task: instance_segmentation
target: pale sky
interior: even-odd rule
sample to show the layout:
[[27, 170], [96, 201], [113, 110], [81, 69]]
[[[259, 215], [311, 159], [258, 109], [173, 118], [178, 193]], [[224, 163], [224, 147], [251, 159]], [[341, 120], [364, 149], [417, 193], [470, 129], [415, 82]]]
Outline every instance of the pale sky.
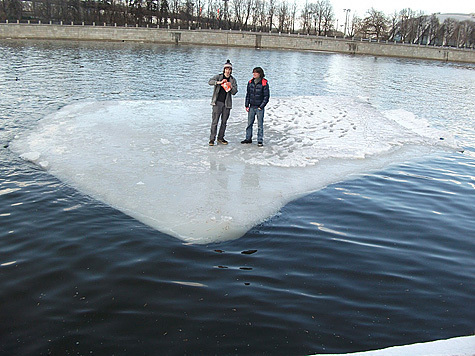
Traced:
[[[409, 8], [415, 11], [422, 11], [426, 14], [439, 13], [465, 13], [463, 14], [475, 13], [475, 1], [471, 0], [398, 0], [394, 1], [362, 0], [329, 0], [333, 7], [335, 15], [339, 20], [340, 24], [344, 23], [345, 15], [344, 9], [350, 9], [349, 18], [351, 19], [355, 13], [361, 18], [365, 16], [367, 9], [368, 11], [371, 7], [388, 15], [392, 14], [396, 11], [398, 12], [403, 9]], [[311, 0], [306, 0], [310, 3], [313, 1]], [[304, 2], [305, 0], [299, 0]]]

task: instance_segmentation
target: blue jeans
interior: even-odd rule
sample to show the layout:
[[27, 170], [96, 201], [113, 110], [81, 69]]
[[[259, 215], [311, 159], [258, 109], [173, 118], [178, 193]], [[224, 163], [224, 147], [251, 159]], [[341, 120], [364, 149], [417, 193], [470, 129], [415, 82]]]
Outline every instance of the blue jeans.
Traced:
[[246, 140], [252, 140], [252, 136], [253, 126], [255, 119], [256, 115], [257, 116], [258, 126], [258, 132], [257, 136], [258, 142], [263, 142], [263, 125], [264, 113], [264, 109], [258, 109], [258, 107], [250, 107], [248, 114], [248, 124], [246, 130]]

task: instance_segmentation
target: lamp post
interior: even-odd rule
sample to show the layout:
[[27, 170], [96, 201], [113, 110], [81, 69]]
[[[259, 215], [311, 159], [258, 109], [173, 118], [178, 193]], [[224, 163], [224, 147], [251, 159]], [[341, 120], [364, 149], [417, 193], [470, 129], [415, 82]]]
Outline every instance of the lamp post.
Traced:
[[344, 39], [346, 37], [346, 33], [348, 21], [349, 11], [350, 13], [351, 9], [343, 9], [343, 11], [345, 12], [345, 16], [344, 33], [344, 37], [343, 35]]

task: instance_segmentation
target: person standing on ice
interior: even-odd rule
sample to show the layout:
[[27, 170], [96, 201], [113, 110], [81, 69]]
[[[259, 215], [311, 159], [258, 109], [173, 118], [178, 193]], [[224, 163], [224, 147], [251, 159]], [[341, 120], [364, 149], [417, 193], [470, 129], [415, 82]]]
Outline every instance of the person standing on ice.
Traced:
[[[229, 143], [224, 138], [227, 123], [232, 105], [232, 95], [235, 95], [238, 91], [237, 82], [235, 78], [231, 75], [232, 71], [232, 65], [229, 59], [228, 59], [224, 66], [223, 73], [213, 76], [209, 81], [209, 85], [214, 86], [214, 89], [211, 104], [213, 106], [212, 111], [212, 119], [209, 146], [213, 146], [217, 135], [218, 142], [226, 146]], [[221, 117], [221, 123], [219, 131], [217, 133], [217, 128], [220, 117]]]
[[246, 110], [248, 113], [248, 123], [246, 129], [246, 139], [240, 142], [243, 144], [248, 144], [252, 143], [253, 125], [257, 115], [258, 127], [257, 139], [259, 148], [263, 146], [263, 133], [264, 135], [263, 124], [265, 107], [269, 100], [270, 94], [268, 81], [264, 77], [264, 70], [260, 67], [253, 68], [253, 78], [248, 82], [245, 103]]

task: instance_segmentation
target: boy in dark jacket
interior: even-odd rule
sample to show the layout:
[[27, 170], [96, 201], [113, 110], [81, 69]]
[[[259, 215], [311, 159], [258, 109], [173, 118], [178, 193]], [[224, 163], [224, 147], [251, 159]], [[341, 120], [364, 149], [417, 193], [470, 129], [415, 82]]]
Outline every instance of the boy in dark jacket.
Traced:
[[246, 130], [246, 139], [241, 142], [243, 144], [248, 144], [252, 143], [252, 135], [253, 125], [257, 115], [258, 127], [257, 139], [259, 148], [263, 146], [263, 129], [264, 109], [269, 100], [270, 94], [268, 81], [264, 77], [264, 70], [260, 67], [253, 68], [253, 78], [248, 82], [245, 103], [246, 110], [248, 113], [248, 124]]

